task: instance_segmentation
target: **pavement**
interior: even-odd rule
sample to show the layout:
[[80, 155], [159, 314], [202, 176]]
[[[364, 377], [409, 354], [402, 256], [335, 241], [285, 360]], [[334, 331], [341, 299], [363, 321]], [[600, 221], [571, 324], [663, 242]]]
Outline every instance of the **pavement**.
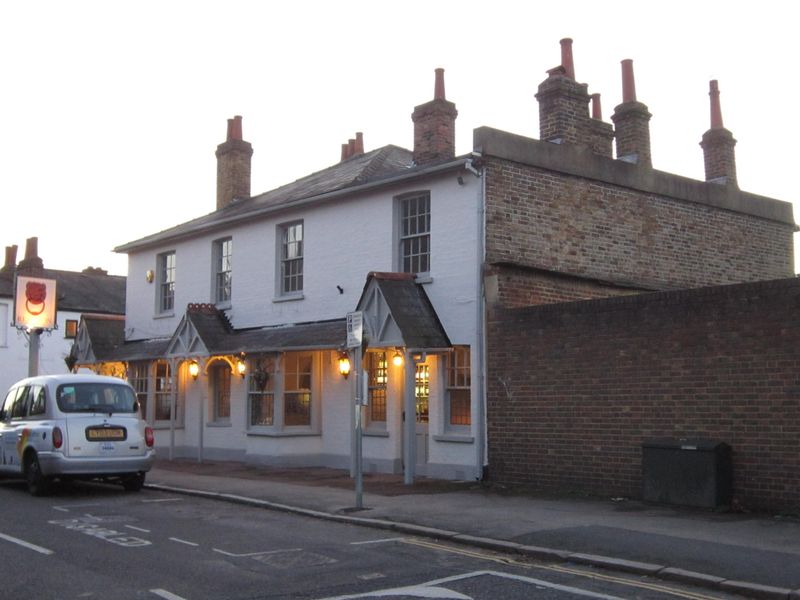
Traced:
[[707, 589], [754, 598], [800, 600], [800, 516], [757, 514], [659, 505], [623, 498], [594, 498], [551, 496], [478, 482], [456, 482], [418, 478], [412, 486], [403, 485], [402, 475], [364, 473], [361, 509], [356, 508], [355, 482], [347, 471], [321, 468], [275, 468], [234, 462], [158, 459], [147, 479], [147, 488], [198, 496], [432, 538], [527, 556], [541, 561], [581, 564], [685, 583]]

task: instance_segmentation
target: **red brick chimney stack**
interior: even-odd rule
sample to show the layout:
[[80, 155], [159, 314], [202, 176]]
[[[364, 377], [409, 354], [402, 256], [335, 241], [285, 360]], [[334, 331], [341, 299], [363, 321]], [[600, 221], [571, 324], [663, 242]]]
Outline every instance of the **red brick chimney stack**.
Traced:
[[612, 120], [615, 125], [616, 149], [617, 159], [648, 167], [652, 167], [649, 125], [649, 121], [652, 116], [649, 112], [647, 106], [636, 100], [635, 84], [632, 59], [621, 60], [623, 102], [616, 107]]
[[0, 275], [11, 275], [16, 271], [16, 267], [17, 245], [13, 245], [11, 246], [6, 246], [5, 251], [5, 262], [2, 268], [0, 268]]
[[38, 255], [38, 237], [31, 237], [26, 240], [26, 246], [25, 257], [19, 264], [17, 268], [17, 272], [22, 275], [39, 276], [43, 275], [43, 261]]
[[455, 156], [455, 123], [458, 113], [454, 103], [447, 101], [445, 96], [444, 75], [444, 69], [436, 68], [435, 74], [434, 99], [415, 108], [412, 114], [412, 120], [414, 124], [414, 139], [413, 160], [416, 165], [425, 165], [452, 160]]
[[[540, 140], [556, 143], [580, 144], [589, 148], [593, 153], [611, 158], [612, 153], [613, 131], [610, 125], [602, 122], [600, 115], [599, 94], [596, 101], [590, 98], [587, 85], [576, 82], [571, 38], [560, 39], [561, 51], [561, 65], [547, 71], [548, 77], [539, 86], [536, 96], [539, 106]], [[589, 110], [590, 100], [593, 104], [591, 117]]]
[[356, 132], [356, 138], [350, 138], [347, 143], [343, 143], [341, 146], [341, 162], [355, 156], [364, 155], [364, 149], [363, 132]]
[[711, 80], [709, 88], [710, 104], [710, 129], [704, 133], [700, 144], [703, 150], [706, 181], [738, 187], [736, 172], [735, 153], [734, 149], [736, 142], [731, 132], [724, 128], [723, 123], [720, 102], [720, 95], [717, 80]]
[[232, 119], [228, 119], [226, 141], [218, 146], [216, 151], [217, 163], [217, 200], [216, 205], [217, 211], [227, 206], [235, 199], [242, 199], [249, 198], [251, 193], [251, 159], [253, 152], [251, 144], [243, 140], [242, 127], [242, 117], [237, 115]]
[[586, 84], [578, 84], [574, 78], [574, 68], [571, 38], [561, 39], [561, 65], [547, 71], [548, 77], [539, 85], [536, 97], [539, 103], [540, 140], [558, 143], [577, 143], [588, 145], [589, 143], [586, 127], [589, 120], [589, 106], [590, 99]]

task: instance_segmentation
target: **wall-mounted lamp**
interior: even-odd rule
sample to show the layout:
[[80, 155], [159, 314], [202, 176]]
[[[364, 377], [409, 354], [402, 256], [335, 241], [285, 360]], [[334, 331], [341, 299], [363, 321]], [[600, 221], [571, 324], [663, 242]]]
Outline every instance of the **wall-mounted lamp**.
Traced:
[[147, 270], [145, 274], [145, 278], [147, 282], [147, 283], [151, 283], [154, 281], [154, 277], [155, 275], [153, 270]]
[[404, 360], [402, 355], [399, 350], [396, 350], [392, 358], [392, 362], [394, 366], [398, 367], [403, 365]]
[[236, 370], [240, 377], [244, 378], [246, 373], [246, 364], [243, 358], [239, 358], [236, 362]]
[[196, 380], [198, 377], [200, 369], [197, 361], [191, 361], [188, 366], [188, 371], [193, 380]]
[[338, 361], [338, 365], [339, 373], [346, 379], [348, 378], [351, 368], [350, 360], [348, 354], [343, 351], [339, 353]]

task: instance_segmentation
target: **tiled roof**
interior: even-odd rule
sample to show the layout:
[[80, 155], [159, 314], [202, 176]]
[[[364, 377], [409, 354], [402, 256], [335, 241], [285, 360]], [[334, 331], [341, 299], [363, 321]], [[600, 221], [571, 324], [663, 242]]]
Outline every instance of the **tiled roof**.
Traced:
[[[126, 284], [126, 277], [120, 276], [48, 269], [44, 269], [42, 278], [57, 280], [56, 286], [58, 299], [57, 309], [61, 311], [86, 312], [109, 314], [125, 314]], [[1, 274], [0, 279], [0, 297], [14, 298], [14, 281], [13, 274]]]
[[119, 253], [181, 237], [234, 222], [252, 218], [279, 208], [366, 184], [379, 182], [413, 170], [412, 152], [390, 144], [380, 148], [348, 159], [322, 170], [270, 191], [245, 199], [235, 200], [226, 207], [174, 227], [114, 248]]

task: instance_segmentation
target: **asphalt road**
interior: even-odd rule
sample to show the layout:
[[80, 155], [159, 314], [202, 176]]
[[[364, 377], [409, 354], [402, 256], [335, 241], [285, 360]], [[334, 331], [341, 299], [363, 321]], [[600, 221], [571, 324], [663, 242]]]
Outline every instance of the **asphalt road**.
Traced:
[[0, 562], [3, 566], [0, 596], [46, 599], [66, 598], [165, 599], [170, 600], [291, 598], [323, 599], [392, 597], [397, 598], [509, 599], [542, 598], [721, 598], [725, 596], [631, 576], [558, 565], [526, 563], [517, 558], [411, 537], [397, 537], [387, 532], [204, 499], [155, 492], [125, 493], [119, 487], [85, 484], [66, 485], [51, 497], [30, 498], [21, 482], [0, 479]]

